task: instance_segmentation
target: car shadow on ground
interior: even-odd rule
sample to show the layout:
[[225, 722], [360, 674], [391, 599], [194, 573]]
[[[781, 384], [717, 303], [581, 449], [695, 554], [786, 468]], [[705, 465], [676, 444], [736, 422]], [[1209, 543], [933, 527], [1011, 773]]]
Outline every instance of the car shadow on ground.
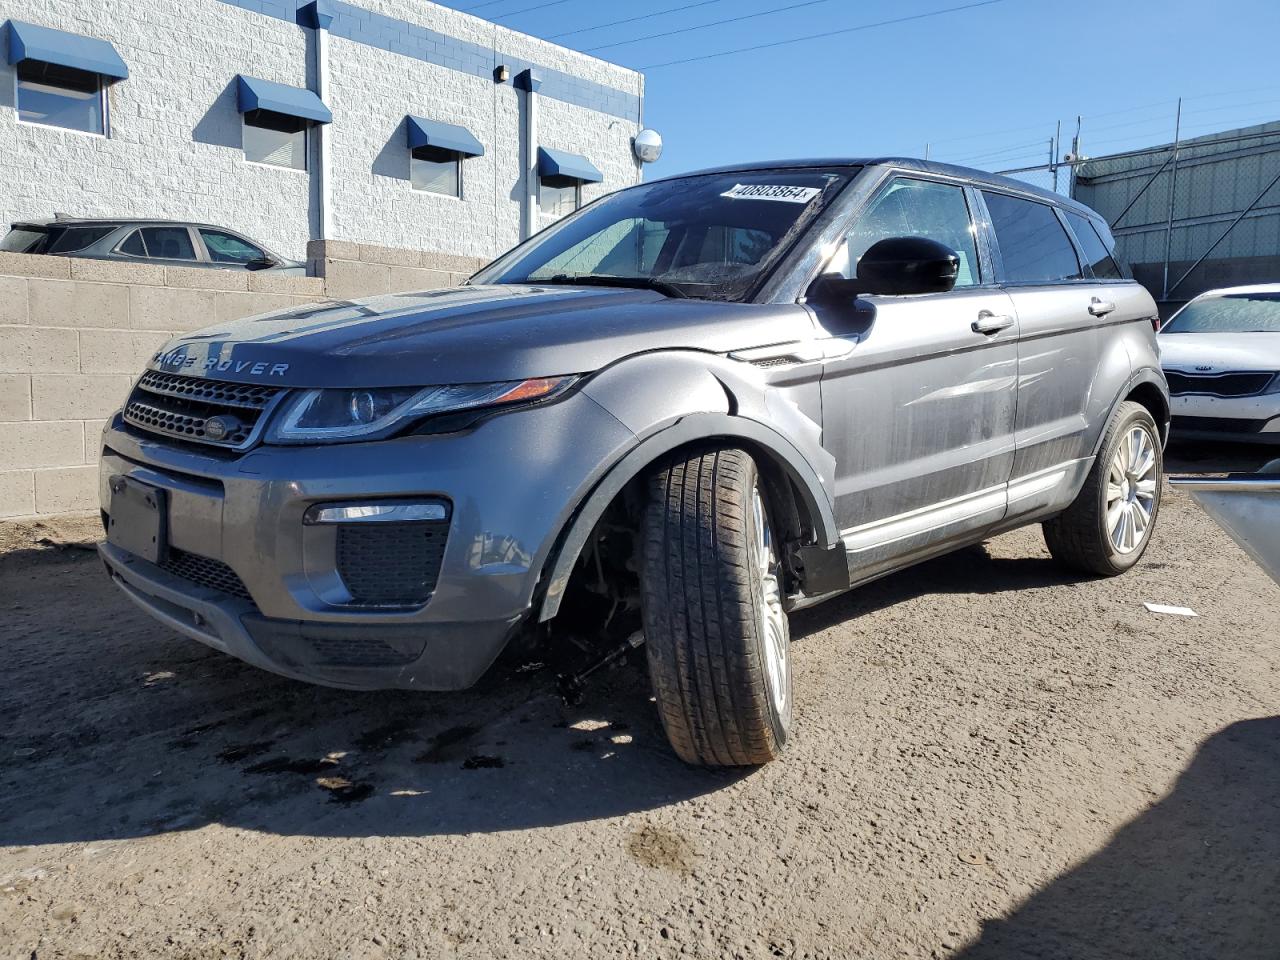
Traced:
[[1058, 586], [1089, 581], [1091, 576], [1066, 570], [1046, 556], [1009, 558], [991, 556], [984, 543], [979, 543], [872, 582], [793, 615], [791, 632], [793, 639], [800, 639], [863, 615], [930, 593], [990, 594]]
[[1106, 847], [1032, 896], [1005, 919], [988, 921], [979, 940], [959, 955], [964, 960], [1027, 960], [1031, 958], [1205, 957], [1274, 960], [1280, 950], [1280, 740], [1280, 716], [1236, 722], [1205, 741], [1168, 795], [1115, 833]]
[[[672, 755], [650, 699], [642, 655], [590, 685], [583, 705], [567, 708], [555, 693], [555, 666], [508, 662], [477, 689], [461, 693], [351, 692], [318, 687], [274, 676], [176, 636], [137, 611], [109, 583], [95, 557], [81, 551], [5, 556], [0, 573], [0, 638], [10, 658], [0, 708], [11, 722], [0, 730], [0, 794], [13, 798], [0, 813], [0, 846], [117, 839], [219, 824], [280, 834], [334, 836], [454, 834], [529, 828], [603, 818], [663, 806], [729, 787], [753, 772], [690, 769]], [[919, 566], [793, 617], [796, 640], [858, 615], [927, 592], [1020, 590], [1069, 580], [1042, 559], [995, 560], [978, 547]]]
[[9, 553], [0, 565], [0, 638], [7, 660], [0, 692], [0, 797], [0, 847], [118, 839], [199, 828], [210, 823], [287, 835], [348, 836], [457, 834], [529, 828], [604, 818], [663, 806], [730, 786], [750, 773], [687, 768], [671, 753], [649, 696], [642, 656], [592, 682], [581, 706], [566, 706], [555, 692], [556, 665], [510, 661], [473, 691], [445, 694], [402, 691], [352, 692], [314, 686], [271, 675], [173, 634], [138, 611], [110, 585], [96, 557], [83, 551]]

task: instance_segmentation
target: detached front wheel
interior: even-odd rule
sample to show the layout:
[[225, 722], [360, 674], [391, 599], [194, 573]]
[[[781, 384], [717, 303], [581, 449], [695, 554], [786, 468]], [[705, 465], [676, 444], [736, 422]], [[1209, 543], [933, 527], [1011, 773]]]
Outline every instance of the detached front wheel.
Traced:
[[676, 459], [651, 477], [645, 518], [642, 611], [650, 676], [659, 714], [674, 750], [687, 763], [716, 766], [758, 765], [777, 758], [786, 744], [792, 715], [791, 670], [788, 621], [783, 605], [780, 556], [756, 464], [745, 450], [715, 447]]

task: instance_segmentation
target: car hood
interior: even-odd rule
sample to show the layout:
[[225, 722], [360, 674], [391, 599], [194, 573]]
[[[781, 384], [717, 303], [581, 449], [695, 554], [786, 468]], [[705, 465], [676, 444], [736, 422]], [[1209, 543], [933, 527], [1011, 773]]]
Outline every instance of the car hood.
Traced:
[[208, 327], [170, 340], [149, 362], [149, 369], [206, 376], [226, 381], [314, 387], [403, 386], [496, 381], [592, 372], [628, 355], [659, 349], [687, 349], [721, 352], [780, 341], [780, 314], [804, 309], [794, 305], [752, 305], [669, 298], [650, 290], [524, 285], [490, 285], [385, 295], [360, 300], [323, 302]]
[[[1167, 333], [1158, 336], [1162, 367], [1166, 369], [1205, 373], [1211, 372], [1280, 370], [1280, 333], [1265, 332], [1243, 333]], [[1212, 368], [1205, 371], [1201, 367]]]

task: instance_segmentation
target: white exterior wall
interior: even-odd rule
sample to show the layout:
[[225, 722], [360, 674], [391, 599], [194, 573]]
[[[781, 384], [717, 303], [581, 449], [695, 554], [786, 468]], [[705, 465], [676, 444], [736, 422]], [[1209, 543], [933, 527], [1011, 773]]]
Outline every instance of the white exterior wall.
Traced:
[[309, 232], [310, 179], [305, 173], [245, 163], [241, 147], [241, 119], [236, 107], [235, 75], [243, 73], [296, 86], [306, 85], [306, 33], [297, 26], [213, 0], [185, 0], [159, 3], [137, 0], [0, 0], [0, 21], [15, 19], [111, 41], [128, 66], [131, 75], [109, 87], [109, 138], [18, 122], [15, 100], [16, 77], [4, 49], [0, 66], [0, 227], [18, 219], [54, 215], [159, 217], [209, 222], [239, 229], [285, 256], [303, 259]]
[[[337, 239], [492, 258], [496, 220], [494, 196], [498, 154], [494, 124], [494, 81], [335, 37], [330, 46], [331, 107], [335, 120], [330, 129], [333, 139], [333, 221]], [[462, 200], [411, 189], [410, 160], [405, 123], [407, 113], [468, 128], [485, 147], [485, 155], [462, 161]]]
[[[314, 165], [311, 174], [250, 164], [243, 159], [234, 77], [241, 73], [300, 87], [308, 86], [310, 33], [295, 23], [214, 0], [0, 0], [0, 22], [12, 18], [111, 41], [128, 66], [131, 76], [109, 88], [110, 137], [104, 138], [17, 122], [12, 67], [0, 63], [0, 227], [16, 219], [54, 215], [161, 217], [209, 222], [237, 229], [287, 257], [302, 259], [318, 222]], [[525, 165], [520, 143], [524, 93], [480, 75], [331, 35], [327, 102], [335, 119], [324, 131], [331, 143], [333, 239], [488, 258], [518, 243]], [[498, 53], [495, 64], [511, 57], [512, 79], [528, 62], [639, 97], [643, 92], [643, 77], [623, 68], [421, 0], [359, 0], [353, 6], [420, 26]], [[584, 201], [641, 179], [629, 145], [639, 126], [639, 116], [625, 118], [539, 94], [539, 144], [584, 155], [604, 173], [606, 182], [585, 187]], [[485, 146], [485, 156], [464, 161], [462, 201], [411, 190], [404, 117], [408, 114], [467, 127]]]

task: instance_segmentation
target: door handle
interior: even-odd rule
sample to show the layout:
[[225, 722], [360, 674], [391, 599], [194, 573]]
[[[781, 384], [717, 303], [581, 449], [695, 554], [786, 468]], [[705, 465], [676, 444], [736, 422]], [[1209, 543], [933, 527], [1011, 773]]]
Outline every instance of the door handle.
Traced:
[[1104, 301], [1097, 297], [1093, 297], [1087, 311], [1093, 316], [1100, 318], [1112, 313], [1116, 310], [1116, 304], [1111, 301]]
[[972, 330], [977, 333], [988, 335], [994, 334], [1013, 325], [1015, 319], [1009, 314], [995, 314], [988, 310], [984, 310], [979, 313], [978, 318], [971, 325]]

